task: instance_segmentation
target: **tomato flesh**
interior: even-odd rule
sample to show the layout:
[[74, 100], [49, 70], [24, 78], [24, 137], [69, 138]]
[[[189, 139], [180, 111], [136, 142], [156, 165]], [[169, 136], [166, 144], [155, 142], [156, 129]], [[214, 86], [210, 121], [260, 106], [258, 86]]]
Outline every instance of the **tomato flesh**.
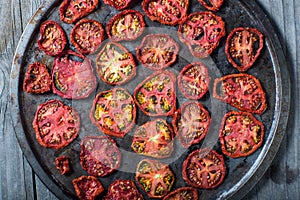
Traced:
[[164, 200], [198, 200], [198, 193], [197, 189], [196, 189], [192, 187], [181, 187], [183, 188], [179, 188], [174, 191], [170, 193], [166, 196], [162, 199]]
[[69, 161], [68, 157], [64, 156], [59, 156], [61, 157], [57, 157], [55, 160], [56, 167], [60, 172], [62, 175], [66, 174], [70, 172], [70, 168]]
[[112, 6], [118, 10], [121, 10], [126, 8], [132, 3], [130, 2], [134, 2], [134, 0], [103, 0], [105, 4], [107, 4], [111, 6]]
[[216, 11], [219, 10], [222, 5], [224, 1], [225, 0], [198, 0], [205, 8], [212, 11]]
[[96, 177], [92, 176], [82, 176], [77, 178], [76, 178], [72, 181], [75, 191], [77, 195], [80, 200], [93, 200], [97, 198], [104, 190], [104, 188], [101, 183]]
[[117, 200], [121, 199], [136, 200], [142, 200], [144, 199], [142, 195], [138, 190], [133, 180], [117, 180], [113, 182], [109, 187], [107, 195], [102, 199], [107, 200]]

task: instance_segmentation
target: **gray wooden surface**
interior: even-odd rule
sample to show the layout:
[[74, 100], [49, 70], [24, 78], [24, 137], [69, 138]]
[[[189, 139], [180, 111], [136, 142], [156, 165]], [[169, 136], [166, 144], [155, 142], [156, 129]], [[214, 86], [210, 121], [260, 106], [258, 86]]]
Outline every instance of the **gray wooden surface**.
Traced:
[[[27, 162], [20, 149], [13, 131], [9, 116], [9, 80], [12, 60], [19, 39], [27, 23], [32, 15], [42, 2], [42, 0], [0, 0], [0, 105], [0, 146], [0, 199], [57, 199], [40, 181]], [[256, 0], [263, 7], [267, 14], [273, 22], [279, 34], [280, 40], [283, 47], [291, 77], [292, 85], [292, 106], [287, 132], [279, 151], [270, 168], [255, 187], [246, 195], [245, 199], [300, 199], [300, 180], [299, 176], [300, 158], [300, 118], [300, 98], [299, 94], [300, 90], [300, 59], [296, 59], [300, 57], [300, 0]]]

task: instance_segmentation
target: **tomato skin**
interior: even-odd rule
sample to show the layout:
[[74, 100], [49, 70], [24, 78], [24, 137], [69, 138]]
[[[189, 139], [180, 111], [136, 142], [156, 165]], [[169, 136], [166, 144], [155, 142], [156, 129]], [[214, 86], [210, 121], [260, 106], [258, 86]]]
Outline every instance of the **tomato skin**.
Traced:
[[103, 0], [105, 4], [109, 5], [117, 9], [118, 10], [122, 10], [130, 6], [132, 2], [133, 3], [136, 1], [134, 0]]
[[223, 154], [224, 154], [232, 158], [244, 157], [252, 154], [262, 145], [264, 136], [264, 125], [259, 121], [250, 113], [244, 112], [231, 111], [226, 113], [222, 120], [222, 124], [220, 130], [219, 136]]
[[113, 182], [109, 187], [107, 195], [102, 199], [107, 200], [119, 200], [123, 199], [134, 200], [144, 200], [143, 196], [142, 195], [138, 190], [133, 180], [117, 180]]
[[209, 0], [210, 4], [207, 3], [206, 0], [197, 0], [207, 9], [213, 11], [218, 11], [222, 5], [224, 1], [222, 0]]
[[37, 141], [43, 146], [47, 148], [59, 149], [68, 145], [77, 137], [80, 127], [80, 118], [78, 113], [72, 108], [63, 104], [60, 100], [50, 100], [45, 103], [39, 105], [36, 112], [32, 125], [36, 134]]
[[[145, 28], [145, 24], [144, 17], [142, 13], [135, 10], [129, 10], [129, 9], [121, 12], [111, 18], [107, 24], [106, 28], [106, 32], [108, 36], [113, 42], [117, 42], [125, 40], [126, 41], [131, 41], [136, 39], [143, 33]], [[129, 22], [131, 23], [127, 24], [130, 19], [131, 19], [135, 22]], [[134, 31], [130, 30], [132, 29], [136, 29]], [[121, 29], [122, 28], [121, 32], [119, 29]]]
[[88, 15], [96, 8], [98, 4], [98, 0], [64, 0], [61, 4], [59, 8], [60, 18], [61, 21], [71, 24]]
[[75, 25], [72, 30], [70, 34], [70, 38], [71, 42], [81, 54], [91, 54], [97, 51], [101, 44], [104, 40], [104, 35], [105, 33], [101, 23], [95, 20], [89, 19], [83, 19], [78, 22]]
[[96, 177], [92, 176], [80, 176], [80, 177], [73, 179], [72, 183], [73, 183], [74, 188], [77, 195], [80, 200], [93, 200], [97, 198], [104, 190], [104, 188], [101, 183]]
[[50, 56], [56, 56], [61, 54], [64, 50], [67, 43], [67, 40], [66, 35], [64, 31], [60, 25], [57, 22], [50, 20], [43, 22], [40, 27], [40, 37], [38, 40], [38, 47], [46, 54]]
[[226, 173], [226, 168], [223, 156], [212, 149], [205, 148], [196, 150], [189, 154], [183, 163], [183, 168], [182, 175], [185, 182], [194, 187], [206, 189], [210, 189], [218, 187], [223, 181]]
[[[263, 34], [257, 29], [255, 28], [243, 27], [240, 27], [233, 29], [228, 36], [226, 42], [225, 52], [227, 56], [229, 62], [237, 69], [241, 72], [244, 72], [251, 68], [259, 56], [263, 48], [264, 44]], [[257, 45], [259, 47], [254, 47]]]
[[200, 58], [204, 58], [209, 56], [217, 47], [222, 37], [226, 36], [225, 23], [221, 17], [214, 14], [208, 11], [198, 12], [192, 13], [188, 16], [186, 20], [179, 25], [178, 34], [180, 40], [188, 46], [190, 51], [193, 56]]
[[70, 172], [69, 159], [68, 157], [64, 156], [59, 156], [61, 157], [57, 157], [55, 160], [56, 167], [60, 172], [62, 175], [66, 174]]
[[238, 74], [232, 74], [224, 76], [220, 78], [215, 79], [214, 84], [213, 96], [218, 99], [242, 111], [258, 114], [262, 114], [266, 110], [267, 106], [266, 99], [266, 95], [258, 79], [252, 75], [243, 73]]
[[192, 187], [181, 187], [183, 188], [179, 188], [173, 191], [163, 198], [163, 200], [198, 200], [199, 197], [197, 189], [196, 189]]

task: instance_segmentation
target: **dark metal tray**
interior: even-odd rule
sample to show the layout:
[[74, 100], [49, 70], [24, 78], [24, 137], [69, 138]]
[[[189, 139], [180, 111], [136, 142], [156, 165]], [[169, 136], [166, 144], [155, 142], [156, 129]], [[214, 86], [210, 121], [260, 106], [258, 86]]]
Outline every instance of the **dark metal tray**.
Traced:
[[[22, 85], [26, 69], [29, 64], [36, 61], [41, 61], [51, 68], [54, 59], [46, 55], [38, 49], [37, 43], [39, 27], [42, 22], [49, 19], [54, 20], [60, 23], [68, 35], [73, 26], [59, 21], [58, 7], [61, 1], [53, 1], [47, 1], [40, 7], [27, 26], [19, 42], [13, 62], [11, 76], [11, 117], [20, 146], [29, 162], [36, 173], [50, 190], [61, 199], [68, 199], [77, 198], [72, 183], [73, 179], [79, 176], [88, 174], [81, 167], [79, 163], [80, 144], [81, 138], [87, 135], [102, 135], [90, 121], [88, 116], [90, 111], [93, 99], [97, 93], [110, 87], [99, 80], [97, 90], [86, 100], [65, 100], [54, 94], [32, 95], [23, 92]], [[227, 35], [234, 27], [256, 27], [265, 35], [265, 47], [255, 64], [248, 72], [259, 79], [267, 95], [268, 108], [264, 114], [256, 117], [263, 122], [266, 131], [263, 146], [253, 154], [247, 157], [234, 159], [225, 156], [227, 172], [224, 182], [217, 189], [205, 190], [199, 189], [200, 199], [241, 199], [257, 182], [270, 164], [278, 149], [285, 132], [290, 104], [290, 97], [289, 76], [286, 68], [284, 56], [276, 34], [268, 18], [254, 0], [249, 1], [226, 0], [224, 4], [216, 14], [222, 17], [226, 23]], [[32, 123], [37, 105], [51, 99], [58, 99], [73, 107], [80, 113], [82, 125], [78, 138], [68, 146], [57, 151], [44, 148], [36, 141]], [[211, 113], [212, 121], [209, 132], [202, 142], [186, 150], [182, 148], [176, 138], [175, 151], [170, 159], [161, 159], [162, 162], [168, 163], [177, 176], [173, 189], [186, 185], [181, 176], [182, 163], [188, 153], [197, 148], [209, 147], [221, 152], [218, 136], [221, 119], [225, 113], [233, 108], [213, 98], [211, 89], [200, 101]], [[120, 170], [104, 178], [99, 178], [106, 189], [116, 179], [134, 179], [134, 173], [137, 162], [143, 158], [134, 154], [130, 148], [132, 137], [132, 131], [122, 139], [114, 137], [123, 154], [123, 159]], [[191, 56], [188, 50], [177, 38], [177, 27], [163, 26], [156, 22], [152, 22], [145, 16], [146, 23], [148, 27], [144, 34], [151, 33], [167, 33], [177, 40], [181, 49], [178, 60], [170, 69], [176, 74], [188, 63], [200, 60]], [[207, 66], [213, 80], [217, 77], [238, 72], [228, 63], [224, 50], [226, 38], [223, 38], [219, 46], [210, 57], [202, 60]], [[101, 2], [98, 9], [87, 17], [99, 20], [105, 26], [108, 20], [118, 12]], [[55, 158], [61, 155], [66, 155], [70, 158], [72, 171], [69, 175], [61, 175], [55, 167]], [[132, 93], [136, 85], [152, 72], [139, 64], [136, 79], [122, 86], [126, 88]], [[197, 0], [191, 0], [189, 9], [189, 13], [204, 10]], [[135, 55], [135, 48], [142, 40], [138, 40], [134, 42], [121, 42]], [[140, 125], [151, 118], [138, 111], [136, 126]], [[178, 107], [186, 100], [177, 92]], [[139, 1], [132, 9], [142, 11]], [[88, 56], [93, 60], [96, 54]], [[70, 44], [69, 48], [75, 50]], [[170, 116], [166, 120], [171, 121]], [[143, 192], [145, 198], [148, 196]]]

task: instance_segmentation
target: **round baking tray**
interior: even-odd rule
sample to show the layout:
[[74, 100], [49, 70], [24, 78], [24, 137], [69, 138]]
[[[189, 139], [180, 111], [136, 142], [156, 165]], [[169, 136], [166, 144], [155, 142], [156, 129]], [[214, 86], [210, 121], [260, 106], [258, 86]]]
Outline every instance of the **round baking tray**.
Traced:
[[[39, 27], [42, 22], [49, 19], [59, 22], [68, 34], [74, 25], [62, 23], [59, 19], [58, 8], [61, 1], [57, 1], [44, 2], [29, 22], [19, 42], [13, 62], [11, 76], [11, 116], [17, 139], [22, 150], [35, 172], [49, 189], [60, 199], [70, 199], [77, 198], [72, 183], [73, 179], [81, 175], [88, 175], [79, 164], [80, 143], [81, 138], [87, 135], [102, 135], [89, 120], [88, 116], [94, 96], [99, 92], [111, 88], [98, 79], [98, 87], [94, 94], [84, 100], [67, 100], [51, 93], [40, 95], [33, 95], [25, 93], [22, 89], [22, 85], [27, 67], [30, 63], [38, 61], [45, 63], [51, 69], [53, 62], [53, 58], [45, 55], [37, 46], [37, 40], [39, 36]], [[285, 62], [285, 57], [274, 29], [268, 18], [254, 0], [246, 1], [227, 0], [216, 14], [222, 17], [226, 23], [226, 29], [227, 35], [234, 27], [255, 27], [263, 33], [265, 38], [264, 49], [252, 68], [247, 73], [254, 75], [259, 79], [267, 95], [268, 109], [260, 116], [256, 116], [265, 126], [265, 136], [263, 146], [253, 154], [247, 157], [234, 159], [224, 156], [227, 169], [227, 173], [224, 181], [217, 189], [205, 190], [199, 189], [200, 199], [240, 199], [255, 185], [271, 163], [279, 147], [285, 131], [290, 105], [290, 88], [289, 77]], [[56, 150], [44, 148], [36, 141], [34, 132], [31, 124], [38, 104], [51, 99], [58, 99], [73, 107], [79, 111], [83, 122], [78, 138], [68, 146], [60, 150]], [[182, 148], [175, 138], [175, 151], [170, 159], [161, 159], [162, 162], [168, 163], [176, 175], [176, 179], [173, 189], [187, 185], [181, 178], [182, 162], [191, 151], [203, 147], [209, 147], [221, 152], [218, 137], [218, 131], [222, 117], [225, 113], [233, 108], [213, 98], [210, 90], [207, 95], [199, 101], [209, 110], [212, 120], [209, 132], [202, 142], [186, 150]], [[212, 81], [217, 77], [238, 72], [228, 63], [224, 50], [226, 38], [222, 39], [219, 46], [208, 59], [198, 59], [191, 56], [187, 48], [177, 39], [177, 27], [163, 26], [156, 22], [152, 22], [145, 16], [147, 28], [144, 34], [151, 33], [166, 33], [172, 36], [180, 45], [181, 50], [177, 62], [168, 69], [177, 74], [184, 65], [196, 61], [201, 61], [206, 64], [212, 77]], [[114, 137], [123, 154], [122, 167], [116, 172], [106, 178], [99, 178], [106, 189], [113, 180], [120, 179], [134, 179], [134, 172], [137, 162], [143, 158], [134, 154], [130, 148], [133, 133], [129, 133], [123, 139]], [[114, 9], [101, 2], [97, 10], [87, 17], [100, 21], [105, 26], [108, 20], [118, 12]], [[72, 171], [69, 175], [60, 175], [55, 166], [54, 159], [61, 155], [66, 155], [70, 158]], [[124, 86], [132, 93], [135, 85], [149, 75], [152, 71], [138, 64], [138, 77]], [[188, 13], [206, 10], [195, 0], [191, 0]], [[135, 47], [140, 43], [140, 39], [134, 42], [122, 42], [134, 55]], [[138, 110], [137, 126], [152, 118], [144, 115]], [[185, 100], [178, 90], [177, 97], [178, 107]], [[140, 2], [131, 8], [142, 11]], [[96, 54], [89, 56], [93, 61]], [[70, 44], [68, 48], [75, 50]], [[146, 194], [141, 191], [146, 199]], [[167, 120], [171, 120], [170, 116]]]

